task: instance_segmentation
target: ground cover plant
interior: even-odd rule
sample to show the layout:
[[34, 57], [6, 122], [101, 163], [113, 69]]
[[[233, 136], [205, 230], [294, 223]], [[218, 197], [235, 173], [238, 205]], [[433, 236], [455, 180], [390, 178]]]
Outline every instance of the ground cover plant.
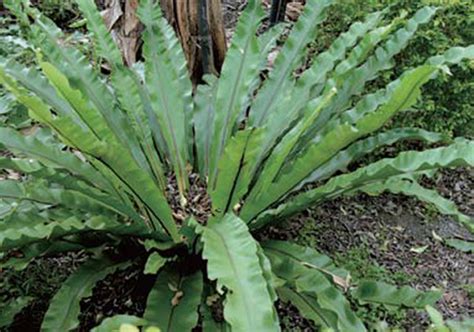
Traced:
[[[437, 9], [424, 6], [411, 17], [399, 17], [387, 25], [382, 25], [383, 11], [368, 15], [364, 21], [356, 22], [326, 50], [314, 56], [310, 67], [300, 75], [294, 75], [305, 56], [306, 46], [317, 37], [317, 29], [333, 1], [310, 1], [286, 40], [266, 80], [260, 75], [279, 34], [276, 28], [258, 37], [256, 33], [264, 16], [258, 0], [249, 2], [239, 21], [220, 78], [210, 77], [193, 92], [180, 46], [154, 0], [142, 0], [138, 13], [144, 27], [144, 65], [127, 69], [92, 0], [78, 0], [78, 6], [84, 14], [98, 55], [112, 72], [103, 75], [101, 63], [94, 62], [63, 42], [64, 35], [50, 20], [24, 2], [10, 1], [10, 8], [30, 30], [30, 42], [36, 47], [39, 70], [24, 67], [13, 60], [0, 59], [0, 81], [29, 111], [30, 117], [45, 128], [24, 134], [9, 128], [0, 128], [0, 145], [10, 153], [0, 159], [1, 168], [20, 171], [23, 180], [0, 180], [0, 249], [3, 254], [3, 266], [23, 268], [34, 258], [61, 252], [82, 250], [90, 253], [88, 260], [73, 273], [54, 296], [45, 315], [42, 330], [73, 330], [79, 325], [80, 299], [89, 296], [95, 284], [109, 274], [146, 259], [144, 273], [156, 276], [143, 318], [122, 315], [105, 320], [96, 330], [110, 330], [123, 323], [187, 332], [199, 324], [204, 330], [266, 331], [280, 329], [274, 303], [277, 297], [296, 306], [301, 314], [323, 327], [343, 331], [367, 330], [362, 320], [355, 315], [344, 295], [349, 292], [359, 302], [421, 308], [435, 302], [441, 294], [437, 291], [421, 292], [409, 287], [400, 288], [381, 282], [360, 280], [351, 284], [348, 273], [316, 250], [281, 241], [255, 241], [261, 230], [314, 204], [361, 191], [375, 195], [385, 191], [414, 196], [435, 205], [443, 213], [453, 215], [472, 232], [472, 220], [458, 211], [454, 204], [416, 182], [420, 176], [430, 176], [437, 168], [474, 165], [474, 143], [460, 138], [448, 143], [445, 136], [415, 128], [380, 130], [394, 115], [410, 108], [420, 95], [420, 87], [447, 67], [474, 56], [474, 47], [455, 47], [406, 72], [382, 89], [365, 95], [363, 87], [393, 65], [393, 59]], [[379, 147], [402, 140], [418, 140], [441, 145], [421, 152], [411, 151], [343, 173], [350, 163]], [[18, 297], [8, 304], [10, 317], [2, 311], [6, 323], [29, 299]]]

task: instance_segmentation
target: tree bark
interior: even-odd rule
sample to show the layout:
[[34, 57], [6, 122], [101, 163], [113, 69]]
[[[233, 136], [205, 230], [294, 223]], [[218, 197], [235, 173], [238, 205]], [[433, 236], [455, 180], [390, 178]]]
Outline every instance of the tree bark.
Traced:
[[273, 0], [272, 3], [271, 11], [270, 16], [270, 25], [272, 26], [276, 24], [285, 20], [285, 14], [288, 0]]
[[181, 42], [187, 61], [192, 80], [195, 84], [201, 82], [203, 74], [211, 74], [218, 75], [221, 69], [224, 59], [226, 51], [226, 42], [220, 0], [161, 0], [161, 5], [166, 17], [175, 30]]
[[[175, 30], [183, 48], [191, 78], [194, 84], [201, 83], [203, 75], [208, 74], [218, 75], [223, 63], [226, 51], [226, 41], [220, 0], [159, 0], [165, 16]], [[143, 28], [136, 15], [136, 10], [139, 4], [139, 0], [105, 0], [105, 9], [102, 14], [108, 28], [121, 49], [124, 60], [129, 67], [137, 61], [140, 44], [140, 35]]]

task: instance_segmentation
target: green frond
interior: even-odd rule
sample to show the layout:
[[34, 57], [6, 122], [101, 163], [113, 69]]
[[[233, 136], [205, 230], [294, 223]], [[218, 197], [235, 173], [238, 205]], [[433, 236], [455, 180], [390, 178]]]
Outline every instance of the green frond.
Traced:
[[303, 57], [305, 48], [314, 37], [314, 33], [318, 24], [324, 20], [326, 11], [333, 1], [329, 0], [317, 1], [319, 0], [310, 0], [305, 7], [297, 23], [296, 23], [276, 59], [273, 68], [269, 77], [264, 83], [251, 107], [249, 122], [250, 126], [261, 126], [271, 113], [270, 111], [274, 105], [276, 105], [279, 100], [278, 96], [282, 95], [281, 92], [285, 90], [291, 82], [291, 77], [292, 73], [300, 63]]
[[308, 86], [311, 87], [321, 84], [330, 72], [336, 65], [341, 68], [347, 66], [341, 62], [346, 56], [347, 51], [356, 46], [351, 52], [355, 54], [362, 53], [355, 50], [359, 47], [356, 45], [359, 39], [363, 37], [370, 31], [376, 27], [382, 18], [383, 14], [382, 12], [376, 12], [367, 16], [366, 21], [353, 23], [349, 28], [347, 32], [341, 34], [331, 45], [326, 51], [322, 52], [315, 57], [311, 66], [303, 72], [302, 76], [298, 80], [298, 89]]
[[26, 212], [14, 214], [4, 221], [0, 230], [0, 250], [5, 251], [15, 248], [20, 248], [27, 245], [38, 242], [44, 239], [56, 240], [68, 235], [83, 233], [94, 231], [120, 235], [141, 234], [142, 236], [148, 233], [146, 228], [141, 225], [125, 225], [105, 216], [93, 216], [82, 218], [72, 216], [68, 217], [60, 216], [50, 219], [48, 213], [37, 213], [39, 212], [29, 213]]
[[78, 89], [92, 104], [102, 116], [118, 141], [123, 145], [140, 165], [145, 165], [146, 159], [142, 151], [139, 146], [136, 136], [127, 124], [125, 114], [118, 109], [117, 103], [111, 91], [99, 75], [90, 64], [88, 58], [75, 49], [69, 46], [65, 46], [61, 44], [62, 34], [53, 24], [50, 20], [47, 20], [43, 17], [39, 17], [36, 22], [32, 27], [35, 36], [34, 41], [48, 59], [50, 63], [54, 63], [57, 67], [68, 79], [72, 87]]
[[[163, 231], [174, 240], [178, 240], [177, 229], [171, 214], [171, 210], [162, 192], [147, 172], [139, 167], [128, 153], [120, 146], [110, 144], [108, 148], [103, 145], [90, 144], [89, 146], [85, 146], [82, 150], [87, 152], [93, 154], [95, 158], [102, 161], [108, 169], [114, 173], [121, 183], [135, 195], [137, 199], [141, 201], [145, 207], [152, 215], [151, 221], [158, 230]], [[16, 148], [22, 141], [26, 143], [19, 147], [29, 152], [28, 141], [15, 132], [12, 132], [16, 135], [5, 139], [5, 146]], [[87, 143], [87, 136], [81, 136], [81, 133], [73, 127], [67, 132], [78, 137], [73, 140], [79, 142], [81, 145]], [[34, 146], [40, 146], [39, 151], [51, 152], [41, 144], [42, 144], [33, 140]], [[4, 133], [6, 135], [12, 131], [1, 127], [0, 134]], [[58, 153], [54, 153], [46, 156], [40, 155], [39, 158], [56, 157]], [[64, 162], [64, 160], [58, 161], [52, 158], [51, 162], [56, 163]], [[60, 128], [66, 128], [62, 122]]]
[[262, 128], [265, 132], [257, 160], [258, 161], [253, 170], [255, 172], [257, 167], [268, 151], [275, 143], [280, 136], [300, 115], [303, 112], [307, 114], [313, 112], [318, 106], [318, 100], [313, 100], [308, 103], [312, 95], [312, 89], [325, 78], [327, 73], [334, 67], [337, 62], [344, 58], [346, 51], [352, 47], [356, 41], [379, 22], [382, 14], [378, 12], [370, 15], [365, 22], [358, 22], [353, 24], [346, 33], [344, 33], [334, 41], [328, 50], [318, 55], [314, 60], [310, 68], [304, 71], [301, 77], [296, 80], [292, 79], [293, 83], [285, 90], [282, 89], [282, 93], [273, 97], [280, 99], [274, 103], [274, 107], [272, 110], [272, 116], [266, 119], [266, 125]]
[[467, 47], [453, 47], [444, 52], [443, 54], [431, 57], [426, 62], [431, 65], [435, 65], [439, 66], [447, 64], [456, 64], [460, 63], [463, 59], [474, 59], [474, 45], [471, 45]]
[[112, 38], [105, 25], [104, 21], [93, 0], [76, 0], [78, 6], [86, 20], [88, 30], [93, 34], [95, 50], [100, 57], [107, 60], [111, 65], [116, 66], [122, 65], [122, 57], [120, 51]]
[[186, 118], [191, 115], [186, 113], [185, 96], [189, 95], [192, 91], [183, 91], [183, 87], [179, 80], [176, 70], [170, 65], [171, 61], [167, 56], [169, 40], [174, 33], [173, 29], [166, 24], [159, 5], [151, 0], [146, 0], [141, 3], [137, 13], [145, 28], [143, 35], [145, 64], [145, 82], [150, 98], [151, 106], [160, 126], [160, 130], [166, 143], [171, 164], [176, 174], [180, 193], [183, 198], [188, 187], [188, 177], [186, 169], [187, 163], [190, 159], [188, 152], [189, 125], [191, 120]]
[[[403, 75], [397, 88], [391, 91], [390, 97], [387, 102], [378, 109], [360, 119], [353, 125], [345, 123], [336, 126], [330, 129], [317, 143], [310, 146], [301, 155], [280, 171], [280, 176], [272, 182], [268, 189], [263, 192], [255, 193], [259, 196], [249, 204], [245, 205], [242, 211], [241, 216], [246, 220], [250, 220], [258, 213], [283, 196], [302, 181], [316, 169], [328, 161], [337, 153], [351, 143], [362, 137], [375, 131], [381, 127], [395, 114], [407, 108], [416, 102], [416, 98], [420, 95], [420, 87], [430, 79], [436, 68], [431, 66], [421, 66]], [[320, 119], [319, 115], [316, 119]]]
[[215, 94], [214, 109], [219, 111], [214, 113], [212, 125], [212, 136], [209, 166], [209, 185], [214, 189], [218, 174], [218, 163], [226, 145], [233, 132], [233, 129], [239, 116], [243, 110], [242, 108], [250, 96], [254, 87], [253, 81], [258, 74], [259, 66], [262, 60], [262, 56], [256, 34], [259, 25], [264, 15], [259, 1], [251, 0], [247, 5], [239, 20], [231, 45], [226, 55], [225, 61], [223, 65], [221, 76], [218, 81]]
[[421, 152], [414, 151], [402, 152], [396, 158], [383, 159], [379, 161], [358, 169], [356, 171], [331, 178], [327, 183], [314, 189], [298, 194], [276, 208], [268, 210], [260, 215], [254, 223], [250, 225], [252, 228], [261, 226], [273, 220], [279, 219], [305, 209], [307, 207], [338, 196], [373, 182], [382, 181], [391, 177], [406, 174], [414, 174], [414, 173], [442, 168], [474, 165], [474, 143], [469, 141], [460, 140], [448, 146], [439, 148], [426, 150]]
[[375, 49], [372, 55], [361, 65], [355, 68], [351, 73], [347, 75], [341, 86], [337, 86], [339, 93], [333, 101], [332, 105], [323, 111], [306, 136], [309, 138], [303, 141], [305, 144], [316, 133], [324, 127], [329, 119], [343, 111], [347, 106], [352, 96], [360, 94], [363, 90], [367, 82], [374, 79], [380, 71], [391, 68], [393, 64], [393, 57], [403, 50], [410, 40], [415, 34], [419, 26], [428, 22], [435, 13], [437, 9], [430, 7], [424, 7], [419, 10], [406, 22], [405, 26], [396, 31], [385, 43]]
[[159, 273], [156, 281], [147, 299], [147, 308], [144, 314], [145, 319], [149, 325], [154, 325], [158, 327], [163, 331], [170, 332], [190, 331], [198, 324], [198, 308], [201, 302], [201, 295], [203, 287], [203, 277], [201, 272], [197, 272], [188, 276], [170, 270], [166, 268]]
[[415, 181], [411, 181], [407, 179], [393, 177], [384, 181], [368, 184], [360, 188], [360, 191], [373, 195], [378, 195], [384, 191], [388, 191], [395, 194], [402, 194], [408, 196], [413, 196], [420, 200], [434, 205], [441, 214], [454, 216], [459, 222], [463, 224], [472, 232], [474, 232], [474, 220], [470, 217], [460, 212], [457, 208], [455, 203], [443, 197], [434, 190], [426, 189]]
[[203, 179], [207, 177], [209, 173], [209, 167], [211, 155], [212, 131], [208, 124], [213, 123], [216, 111], [214, 107], [218, 78], [214, 76], [209, 75], [204, 77], [207, 84], [202, 84], [197, 86], [194, 98], [194, 111], [193, 116], [194, 136], [194, 140], [197, 158], [196, 162], [198, 171]]
[[349, 76], [353, 69], [354, 69], [368, 58], [378, 45], [388, 37], [398, 25], [400, 18], [396, 18], [388, 25], [376, 28], [364, 35], [355, 47], [350, 52], [343, 61], [340, 62], [334, 69], [333, 73], [328, 75], [333, 80], [337, 81], [339, 86], [342, 84], [345, 78]]
[[237, 132], [235, 136], [231, 138], [226, 147], [222, 156], [219, 161], [217, 181], [214, 189], [210, 189], [210, 194], [213, 204], [213, 209], [216, 215], [222, 215], [233, 210], [235, 206], [247, 191], [249, 185], [252, 178], [252, 171], [256, 161], [263, 136], [261, 130], [252, 128]]
[[287, 159], [288, 156], [297, 143], [300, 138], [319, 115], [322, 109], [327, 106], [337, 91], [333, 90], [326, 95], [320, 98], [315, 102], [316, 106], [311, 112], [307, 112], [303, 115], [301, 120], [295, 125], [288, 132], [274, 148], [271, 154], [266, 161], [262, 169], [256, 182], [252, 188], [252, 193], [246, 198], [250, 201], [255, 200], [257, 196], [272, 184]]
[[233, 331], [247, 331], [251, 330], [266, 331], [279, 331], [279, 325], [273, 310], [273, 301], [268, 291], [268, 285], [264, 277], [257, 253], [257, 244], [249, 232], [244, 222], [233, 214], [227, 214], [221, 219], [215, 219], [209, 222], [207, 226], [198, 228], [203, 244], [203, 258], [207, 260], [207, 270], [209, 279], [217, 281], [218, 292], [224, 294], [224, 288], [228, 290], [225, 295], [224, 312], [224, 318], [230, 324]]
[[338, 284], [346, 287], [347, 280], [341, 275], [341, 271], [335, 268], [330, 259], [326, 256], [322, 255], [311, 249], [280, 241], [273, 241], [263, 244], [264, 252], [270, 260], [273, 271], [278, 277], [287, 282], [276, 290], [284, 301], [289, 301], [296, 305], [302, 314], [324, 327], [331, 328], [340, 331], [367, 331], [359, 319], [352, 311], [348, 302], [342, 293], [332, 284]]
[[364, 280], [359, 282], [357, 286], [351, 291], [351, 295], [361, 303], [372, 303], [383, 304], [389, 306], [394, 306], [398, 307], [402, 306], [412, 308], [423, 308], [427, 305], [432, 305], [441, 298], [441, 292], [437, 291], [433, 291], [421, 292], [411, 287], [405, 286], [398, 288], [395, 286], [381, 282]]
[[[89, 164], [83, 161], [73, 153], [61, 151], [51, 146], [44, 144], [33, 136], [25, 136], [12, 129], [6, 128], [0, 128], [0, 140], [7, 149], [23, 154], [30, 158], [33, 162], [36, 160], [53, 169], [64, 170], [72, 175], [76, 176], [94, 186], [110, 193], [114, 192], [109, 182], [103, 178], [101, 174]], [[26, 172], [27, 170], [24, 166], [19, 170]]]
[[[333, 263], [332, 259], [314, 249], [309, 247], [305, 247], [285, 241], [270, 240], [263, 242], [261, 244], [265, 254], [271, 259], [271, 263], [273, 268], [280, 265], [283, 270], [287, 261], [290, 261], [303, 267], [310, 267], [319, 269], [322, 272], [335, 277], [343, 279], [347, 279], [349, 273], [343, 269], [339, 268]], [[288, 266], [288, 271], [291, 271], [291, 266]]]
[[[80, 91], [73, 89], [70, 85], [67, 78], [55, 67], [49, 63], [40, 61], [40, 65], [44, 74], [62, 97], [71, 105], [74, 110], [75, 116], [81, 121], [77, 124], [84, 124], [87, 131], [91, 133], [100, 140], [104, 140], [110, 142], [116, 142], [113, 136], [113, 134], [108, 127], [106, 122], [97, 110], [91, 107]], [[68, 114], [63, 115], [67, 116]]]
[[299, 292], [295, 289], [290, 287], [283, 286], [277, 289], [279, 298], [285, 303], [290, 303], [296, 307], [301, 315], [306, 318], [312, 321], [316, 324], [322, 326], [327, 329], [331, 329], [331, 327], [337, 328], [337, 318], [329, 311], [324, 310], [318, 303], [317, 298], [309, 294]]
[[155, 115], [152, 109], [150, 98], [146, 89], [142, 84], [136, 72], [131, 68], [127, 68], [123, 66], [117, 66], [113, 72], [111, 78], [111, 82], [116, 94], [119, 105], [126, 113], [130, 124], [139, 139], [140, 145], [148, 162], [143, 168], [149, 169], [151, 174], [162, 191], [164, 191], [166, 186], [165, 171], [165, 160], [167, 153], [166, 148], [160, 143], [155, 144], [157, 137], [161, 137], [161, 132]]
[[163, 166], [157, 153], [154, 149], [153, 142], [152, 132], [148, 123], [147, 115], [145, 111], [144, 101], [141, 97], [143, 87], [139, 81], [138, 76], [132, 69], [126, 68], [122, 61], [122, 57], [118, 48], [108, 31], [99, 12], [98, 11], [94, 2], [89, 0], [80, 0], [78, 3], [80, 8], [87, 20], [89, 31], [92, 32], [97, 50], [99, 56], [105, 59], [113, 66], [111, 82], [116, 93], [117, 99], [121, 108], [126, 111], [129, 121], [131, 121], [134, 131], [139, 139], [139, 142], [147, 161], [142, 160], [141, 166], [148, 170], [153, 176], [162, 190], [165, 188], [165, 184]]
[[108, 195], [92, 197], [77, 191], [58, 188], [50, 188], [39, 183], [28, 186], [17, 181], [7, 180], [2, 180], [0, 183], [0, 198], [9, 199], [13, 199], [21, 201], [26, 200], [42, 204], [48, 204], [61, 206], [93, 213], [109, 215], [111, 212], [134, 219], [137, 222], [141, 222], [141, 218], [137, 215], [135, 211], [129, 207], [124, 206], [121, 202], [108, 198]]
[[327, 179], [338, 171], [346, 170], [347, 166], [351, 163], [383, 146], [390, 145], [403, 140], [417, 140], [429, 143], [444, 142], [448, 142], [448, 137], [445, 135], [427, 131], [416, 128], [396, 128], [391, 130], [385, 131], [358, 141], [352, 144], [347, 148], [341, 151], [327, 162], [313, 172], [295, 188], [291, 192], [295, 192], [301, 189], [304, 185], [318, 181]]
[[[13, 61], [2, 61], [0, 63], [0, 69], [1, 81], [4, 86], [20, 99], [21, 95], [19, 94], [27, 95], [26, 90], [32, 92], [45, 103], [51, 107], [61, 116], [65, 116], [69, 117], [79, 126], [85, 130], [86, 125], [79, 117], [74, 110], [56, 91], [53, 86], [49, 83], [45, 77], [40, 74], [37, 70], [25, 67]], [[22, 90], [16, 82], [18, 82], [23, 88]]]

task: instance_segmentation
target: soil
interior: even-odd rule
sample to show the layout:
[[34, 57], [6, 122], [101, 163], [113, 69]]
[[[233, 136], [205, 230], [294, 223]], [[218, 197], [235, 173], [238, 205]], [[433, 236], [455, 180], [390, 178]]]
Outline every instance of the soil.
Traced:
[[189, 185], [188, 196], [186, 199], [187, 204], [186, 204], [185, 208], [182, 207], [179, 191], [175, 175], [172, 174], [168, 176], [168, 183], [166, 189], [166, 195], [169, 203], [172, 208], [174, 217], [177, 223], [180, 224], [189, 217], [193, 216], [200, 224], [206, 224], [209, 215], [211, 215], [211, 201], [206, 189], [205, 183], [200, 179], [198, 174], [191, 174], [189, 177]]
[[239, 14], [240, 14], [245, 6], [246, 1], [242, 0], [222, 0], [221, 2], [223, 13], [223, 17], [226, 30], [227, 29], [233, 29], [235, 26], [238, 19]]
[[26, 269], [20, 272], [8, 271], [4, 271], [0, 270], [0, 284], [3, 286], [0, 289], [0, 298], [15, 298], [21, 296], [31, 296], [35, 298], [23, 311], [16, 316], [12, 325], [7, 328], [0, 328], [0, 331], [11, 332], [30, 332], [39, 331], [43, 317], [48, 308], [49, 302], [59, 288], [62, 282], [65, 281], [69, 274], [84, 262], [85, 254], [71, 252], [66, 255], [59, 255], [41, 258], [30, 263]]
[[151, 275], [145, 275], [141, 272], [144, 265], [136, 264], [124, 270], [112, 274], [97, 284], [92, 297], [82, 300], [81, 305], [80, 326], [78, 331], [82, 331], [87, 332], [97, 325], [106, 317], [114, 316], [118, 313], [131, 315], [142, 316], [145, 310], [147, 295], [150, 291], [154, 283], [155, 277]]

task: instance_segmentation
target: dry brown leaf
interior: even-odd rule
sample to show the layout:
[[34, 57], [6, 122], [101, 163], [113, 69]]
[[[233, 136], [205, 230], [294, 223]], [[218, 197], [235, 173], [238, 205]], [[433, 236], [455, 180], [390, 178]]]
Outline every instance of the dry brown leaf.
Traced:
[[180, 221], [184, 221], [186, 218], [185, 216], [178, 212], [173, 212], [172, 214], [175, 219]]
[[293, 21], [297, 21], [302, 11], [304, 6], [303, 3], [295, 2], [291, 2], [287, 4], [286, 16], [288, 20]]
[[21, 178], [21, 174], [19, 172], [13, 171], [15, 170], [6, 169], [7, 174], [6, 178], [12, 180], [20, 180]]
[[110, 31], [118, 20], [120, 19], [123, 14], [123, 11], [121, 5], [120, 0], [110, 0], [106, 2], [106, 9], [101, 12], [101, 14], [105, 22], [106, 27]]
[[177, 306], [179, 303], [181, 298], [183, 297], [184, 293], [181, 291], [177, 291], [171, 301], [172, 306]]
[[346, 279], [343, 278], [334, 274], [327, 270], [306, 262], [305, 262], [300, 263], [304, 266], [311, 268], [316, 269], [330, 276], [335, 284], [341, 287], [344, 291], [345, 293], [349, 288], [350, 286], [350, 282], [351, 278], [349, 274]]
[[211, 306], [217, 302], [220, 298], [221, 297], [217, 294], [213, 294], [215, 295], [211, 295], [206, 298], [206, 304], [209, 306]]

